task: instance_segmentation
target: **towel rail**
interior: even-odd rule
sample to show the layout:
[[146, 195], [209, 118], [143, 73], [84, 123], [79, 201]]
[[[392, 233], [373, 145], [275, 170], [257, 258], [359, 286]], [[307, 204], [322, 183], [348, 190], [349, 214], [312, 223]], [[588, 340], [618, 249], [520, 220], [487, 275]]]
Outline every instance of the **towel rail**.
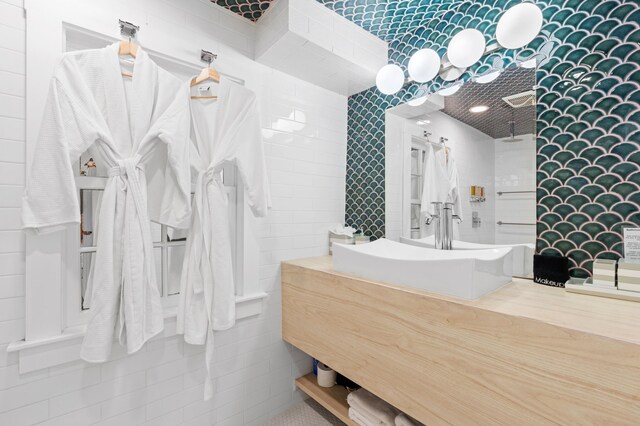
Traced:
[[499, 191], [496, 193], [500, 196], [504, 194], [508, 194], [525, 193], [536, 193], [536, 191], [534, 190], [527, 190], [523, 191]]
[[513, 222], [507, 222], [499, 221], [498, 220], [497, 225], [508, 225], [527, 226], [536, 226], [536, 223], [531, 223]]

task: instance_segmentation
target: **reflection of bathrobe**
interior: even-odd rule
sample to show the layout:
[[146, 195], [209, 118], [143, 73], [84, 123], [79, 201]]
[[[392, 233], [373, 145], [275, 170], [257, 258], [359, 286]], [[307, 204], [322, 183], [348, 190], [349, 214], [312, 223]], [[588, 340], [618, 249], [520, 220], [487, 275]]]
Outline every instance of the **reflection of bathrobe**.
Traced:
[[462, 210], [462, 206], [461, 193], [459, 183], [458, 171], [454, 159], [449, 152], [449, 158], [446, 166], [449, 186], [449, 190], [448, 197], [447, 201], [454, 203], [454, 214], [457, 214], [461, 220], [463, 219]]
[[435, 150], [429, 145], [427, 148], [423, 171], [423, 188], [421, 200], [421, 212], [430, 215], [434, 214], [432, 202], [447, 202], [454, 203], [454, 209], [453, 213], [458, 215], [462, 220], [462, 209], [459, 184], [458, 173], [455, 161], [450, 152], [447, 160], [445, 149], [439, 149]]
[[423, 187], [421, 199], [421, 213], [425, 214], [428, 216], [435, 214], [433, 207], [432, 202], [446, 202], [449, 191], [449, 180], [446, 168], [446, 161], [443, 149], [434, 150], [430, 143], [427, 147], [423, 169]]
[[160, 293], [156, 278], [150, 224], [150, 219], [175, 227], [187, 226], [190, 213], [189, 151], [189, 130], [188, 99], [177, 94], [184, 91], [179, 80], [157, 66], [141, 48], [137, 51], [132, 80], [123, 80], [119, 55], [119, 43], [104, 48], [65, 53], [52, 79], [38, 142], [25, 192], [22, 215], [24, 227], [37, 233], [50, 232], [79, 224], [80, 220], [75, 164], [83, 152], [90, 148], [100, 156], [96, 159], [108, 168], [108, 177], [101, 198], [94, 241], [97, 248], [94, 265], [90, 273], [87, 292], [91, 300], [90, 318], [81, 351], [81, 359], [93, 362], [103, 362], [109, 358], [114, 332], [130, 353], [139, 350], [146, 341], [163, 330], [164, 323]]
[[234, 164], [244, 185], [248, 204], [255, 216], [265, 216], [271, 206], [260, 124], [255, 93], [223, 76], [220, 82], [216, 100], [192, 100], [191, 107], [194, 140], [196, 149], [192, 155], [191, 162], [196, 181], [191, 228], [189, 232], [181, 281], [180, 301], [178, 309], [177, 332], [183, 334], [186, 342], [201, 345], [206, 343], [207, 378], [205, 382], [205, 399], [213, 397], [211, 363], [213, 359], [213, 330], [225, 330], [235, 325], [235, 290], [228, 214], [228, 202], [221, 174], [224, 164]]

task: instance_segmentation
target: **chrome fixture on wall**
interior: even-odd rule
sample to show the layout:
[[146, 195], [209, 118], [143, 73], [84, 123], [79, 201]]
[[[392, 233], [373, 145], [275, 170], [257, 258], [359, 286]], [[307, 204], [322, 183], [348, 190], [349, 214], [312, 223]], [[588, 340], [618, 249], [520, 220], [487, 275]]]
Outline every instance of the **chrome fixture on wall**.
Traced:
[[120, 33], [124, 38], [128, 38], [130, 41], [136, 37], [137, 33], [140, 29], [140, 27], [132, 23], [123, 20], [119, 20]]

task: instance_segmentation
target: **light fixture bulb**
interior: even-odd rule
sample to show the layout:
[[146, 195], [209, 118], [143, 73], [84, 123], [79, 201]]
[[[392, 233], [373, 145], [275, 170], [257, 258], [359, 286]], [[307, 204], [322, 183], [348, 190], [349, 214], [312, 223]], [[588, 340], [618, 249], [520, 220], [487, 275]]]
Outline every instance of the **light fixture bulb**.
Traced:
[[427, 96], [423, 96], [421, 97], [415, 98], [408, 101], [407, 103], [409, 106], [416, 107], [421, 105], [424, 104], [427, 99]]
[[401, 89], [404, 84], [405, 78], [403, 71], [398, 65], [392, 64], [387, 64], [379, 70], [376, 76], [376, 85], [379, 91], [387, 95], [395, 94]]
[[476, 78], [475, 81], [476, 83], [485, 84], [492, 82], [498, 78], [500, 76], [501, 72], [500, 70], [497, 70], [481, 76]]
[[486, 43], [484, 36], [481, 32], [475, 29], [464, 29], [454, 36], [449, 43], [447, 50], [447, 56], [452, 65], [459, 68], [466, 68], [476, 63], [483, 55], [485, 51]]
[[539, 33], [542, 28], [543, 22], [543, 16], [542, 12], [538, 6], [532, 3], [519, 3], [507, 10], [499, 20], [496, 29], [496, 38], [499, 44], [508, 49], [515, 49], [523, 47], [532, 41]]
[[446, 88], [439, 91], [437, 93], [442, 96], [449, 96], [454, 94], [461, 88], [461, 84], [457, 84]]
[[414, 53], [411, 57], [408, 64], [408, 72], [410, 77], [417, 82], [422, 83], [432, 80], [438, 73], [440, 69], [440, 58], [437, 53], [437, 52], [431, 49], [421, 49]]
[[488, 106], [482, 105], [478, 105], [480, 106], [475, 106], [470, 108], [469, 111], [473, 113], [479, 113], [486, 112], [489, 108]]

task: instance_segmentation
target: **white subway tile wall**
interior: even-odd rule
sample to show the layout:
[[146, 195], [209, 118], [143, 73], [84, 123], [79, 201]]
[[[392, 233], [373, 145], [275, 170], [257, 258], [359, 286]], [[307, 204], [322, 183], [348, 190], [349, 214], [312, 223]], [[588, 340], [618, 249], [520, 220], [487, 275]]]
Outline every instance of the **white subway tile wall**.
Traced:
[[[257, 425], [304, 397], [294, 389], [293, 379], [311, 370], [311, 358], [281, 341], [280, 260], [328, 254], [327, 231], [330, 225], [344, 222], [347, 98], [257, 64], [262, 70], [259, 94], [267, 159], [273, 199], [273, 209], [268, 217], [260, 222], [261, 248], [259, 275], [262, 288], [269, 293], [262, 315], [239, 321], [235, 328], [217, 334], [215, 356], [216, 395], [212, 401], [203, 402], [204, 354], [202, 348], [185, 344], [178, 336], [153, 340], [138, 353], [128, 356], [116, 350], [112, 361], [97, 366], [78, 361], [19, 375], [17, 354], [6, 354], [7, 344], [24, 337], [24, 276], [25, 243], [20, 228], [20, 201], [25, 179], [25, 21], [22, 0], [0, 0], [0, 425], [122, 425], [135, 424], [164, 425]], [[149, 13], [172, 24], [199, 27], [212, 37], [212, 43], [224, 43], [252, 58], [253, 24], [205, 0], [155, 1]]]

